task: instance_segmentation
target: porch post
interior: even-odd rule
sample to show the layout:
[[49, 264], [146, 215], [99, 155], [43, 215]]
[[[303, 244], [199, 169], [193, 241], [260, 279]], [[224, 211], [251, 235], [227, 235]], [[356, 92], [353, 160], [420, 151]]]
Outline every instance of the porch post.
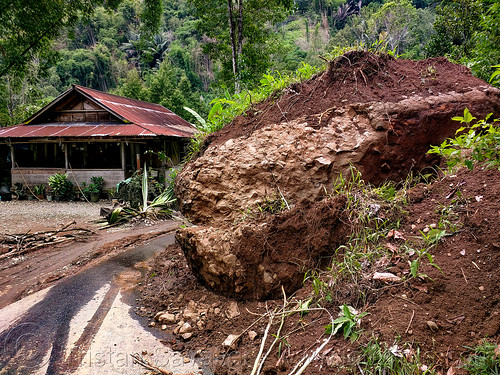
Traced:
[[15, 160], [14, 151], [14, 147], [11, 143], [10, 147], [11, 159], [11, 166], [13, 170], [15, 167]]
[[68, 152], [68, 148], [66, 143], [63, 143], [63, 147], [65, 156], [65, 169], [69, 169], [69, 165]]
[[126, 168], [126, 166], [125, 143], [123, 142], [120, 143], [121, 157], [121, 167], [124, 172]]

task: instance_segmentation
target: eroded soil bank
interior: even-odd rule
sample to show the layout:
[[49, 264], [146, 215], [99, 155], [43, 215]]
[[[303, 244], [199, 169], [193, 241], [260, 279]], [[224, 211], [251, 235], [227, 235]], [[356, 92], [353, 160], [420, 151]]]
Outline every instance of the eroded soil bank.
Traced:
[[[441, 58], [415, 62], [367, 52], [351, 51], [333, 61], [327, 70], [307, 81], [295, 84], [256, 106], [210, 137], [203, 154], [188, 163], [176, 179], [176, 190], [181, 210], [196, 226], [178, 231], [177, 237], [192, 270], [202, 283], [219, 293], [245, 299], [278, 296], [282, 287], [291, 294], [302, 281], [304, 271], [319, 261], [326, 248], [336, 248], [343, 239], [338, 228], [342, 227], [342, 207], [336, 207], [332, 212], [339, 212], [335, 222], [321, 222], [323, 216], [310, 213], [319, 220], [301, 220], [301, 215], [308, 215], [299, 202], [318, 202], [330, 196], [334, 180], [341, 175], [348, 178], [352, 166], [360, 171], [365, 181], [374, 184], [389, 180], [400, 182], [412, 171], [421, 171], [436, 166], [439, 161], [435, 154], [426, 154], [430, 147], [453, 135], [461, 123], [450, 119], [461, 114], [466, 107], [479, 118], [489, 113], [500, 114], [500, 91], [473, 77], [467, 69]], [[255, 214], [267, 209], [271, 201], [292, 208], [302, 226], [293, 228], [299, 242], [291, 235], [280, 236], [288, 229], [275, 227], [269, 220], [256, 218]], [[314, 234], [318, 227], [325, 227], [332, 232], [328, 245], [318, 250], [308, 236], [300, 235], [301, 231]]]
[[[337, 317], [339, 305], [346, 303], [369, 313], [362, 321], [363, 334], [354, 344], [338, 335], [328, 344], [307, 370], [307, 374], [338, 374], [359, 373], [355, 364], [359, 357], [359, 351], [373, 336], [390, 346], [397, 342], [402, 349], [405, 343], [410, 343], [412, 350], [420, 349], [421, 362], [444, 374], [453, 366], [455, 374], [464, 374], [458, 368], [464, 355], [484, 338], [500, 343], [500, 296], [497, 289], [500, 284], [500, 178], [498, 171], [477, 169], [473, 172], [466, 170], [428, 184], [420, 184], [408, 192], [410, 202], [405, 208], [408, 212], [399, 229], [397, 238], [391, 237], [383, 240], [382, 245], [394, 249], [391, 257], [386, 257], [372, 267], [367, 265], [365, 274], [357, 283], [363, 285], [363, 296], [351, 292], [360, 289], [347, 281], [331, 290], [331, 303], [324, 299], [318, 303]], [[250, 373], [268, 322], [266, 313], [282, 308], [283, 300], [249, 301], [228, 298], [207, 290], [191, 273], [181, 250], [177, 245], [167, 249], [150, 264], [149, 284], [142, 286], [144, 313], [165, 335], [164, 344], [183, 353], [194, 353], [209, 360], [211, 368], [218, 374], [245, 374]], [[320, 311], [312, 311], [304, 315], [297, 314], [287, 318], [282, 333], [287, 343], [281, 351], [274, 349], [264, 368], [266, 374], [288, 374], [303, 354], [313, 351], [327, 336], [324, 327], [331, 322], [328, 314]], [[421, 236], [421, 231], [439, 224], [443, 217], [443, 208], [448, 208], [451, 216], [446, 216], [455, 227], [431, 251], [436, 267], [423, 260], [419, 272], [428, 276], [414, 278], [410, 277], [410, 265], [403, 260], [405, 239]], [[301, 301], [316, 297], [314, 279], [310, 278], [301, 289], [287, 299]], [[397, 283], [383, 283], [372, 279], [373, 273], [380, 266], [405, 280]], [[161, 323], [153, 318], [160, 310], [174, 315], [174, 321]], [[223, 343], [230, 334], [242, 336], [234, 348], [223, 347]], [[179, 324], [189, 323], [193, 328], [187, 340], [179, 333]], [[277, 318], [270, 329], [275, 333], [281, 321]]]

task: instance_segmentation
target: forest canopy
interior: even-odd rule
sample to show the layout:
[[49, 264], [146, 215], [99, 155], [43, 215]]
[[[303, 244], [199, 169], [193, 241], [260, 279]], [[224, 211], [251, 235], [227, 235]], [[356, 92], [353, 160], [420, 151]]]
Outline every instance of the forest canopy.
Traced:
[[421, 59], [434, 56], [443, 56], [469, 67], [478, 77], [488, 80], [493, 72], [492, 66], [500, 64], [500, 6], [497, 0], [312, 0], [274, 0], [270, 1], [250, 0], [207, 1], [202, 0], [1, 0], [0, 5], [0, 125], [5, 126], [19, 123], [74, 83], [131, 97], [161, 103], [192, 122], [195, 118], [182, 108], [187, 106], [206, 117], [214, 97], [230, 99], [233, 94], [258, 87], [264, 75], [288, 75], [305, 64], [319, 67], [328, 58], [344, 48], [353, 47], [381, 50], [402, 58]]

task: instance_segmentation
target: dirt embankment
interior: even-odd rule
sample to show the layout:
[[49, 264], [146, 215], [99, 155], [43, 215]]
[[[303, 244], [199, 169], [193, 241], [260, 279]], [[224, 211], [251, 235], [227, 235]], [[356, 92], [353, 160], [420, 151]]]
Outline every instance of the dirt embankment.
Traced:
[[[492, 112], [500, 116], [500, 91], [473, 77], [467, 69], [440, 58], [416, 62], [352, 51], [332, 62], [328, 70], [256, 106], [208, 140], [203, 155], [188, 164], [177, 179], [177, 191], [182, 211], [197, 225], [177, 232], [178, 246], [169, 248], [153, 262], [147, 284], [142, 285], [144, 314], [165, 333], [164, 344], [184, 353], [196, 352], [218, 374], [250, 374], [271, 312], [282, 309], [283, 300], [254, 300], [280, 296], [283, 287], [288, 299], [299, 306], [312, 297], [324, 308], [287, 316], [283, 324], [279, 343], [264, 364], [262, 374], [288, 374], [304, 355], [308, 355], [326, 340], [325, 326], [338, 316], [339, 304], [349, 304], [370, 314], [362, 319], [360, 340], [353, 344], [336, 335], [309, 366], [306, 374], [357, 373], [361, 349], [372, 338], [379, 338], [399, 354], [404, 346], [413, 356], [420, 347], [420, 363], [433, 366], [440, 373], [460, 373], [457, 366], [466, 350], [486, 337], [497, 344], [500, 339], [499, 296], [500, 226], [500, 180], [498, 171], [477, 169], [416, 186], [409, 193], [410, 202], [403, 207], [407, 212], [395, 235], [383, 237], [377, 245], [388, 249], [386, 256], [372, 262], [366, 254], [355, 280], [320, 279], [317, 273], [299, 289], [306, 269], [337, 257], [341, 263], [343, 251], [334, 252], [347, 239], [349, 202], [330, 194], [334, 178], [354, 165], [368, 182], [377, 183], [390, 179], [400, 181], [410, 171], [433, 166], [439, 161], [426, 155], [429, 146], [453, 135], [459, 124], [450, 120], [466, 107], [478, 118]], [[417, 276], [411, 277], [410, 262], [418, 258], [420, 249], [408, 249], [407, 239], [421, 237], [432, 228], [446, 228], [446, 235], [430, 251], [434, 267], [423, 254]], [[399, 282], [385, 283], [373, 279], [373, 270], [383, 270], [401, 278]], [[239, 338], [234, 345], [223, 345], [229, 334]], [[281, 319], [276, 319], [269, 332], [278, 332]], [[281, 208], [286, 207], [286, 211], [270, 216]]]
[[[292, 85], [282, 93], [256, 106], [211, 137], [204, 154], [187, 164], [177, 179], [176, 190], [181, 210], [197, 227], [180, 230], [177, 236], [191, 267], [200, 280], [215, 290], [242, 298], [262, 297], [279, 293], [283, 284], [290, 293], [300, 281], [300, 276], [293, 282], [289, 281], [291, 263], [276, 259], [269, 263], [260, 254], [269, 253], [269, 244], [281, 242], [280, 231], [269, 230], [273, 224], [265, 220], [251, 225], [244, 215], [260, 209], [270, 200], [281, 200], [292, 206], [303, 200], [314, 201], [321, 200], [330, 193], [332, 181], [340, 174], [347, 174], [351, 166], [355, 166], [367, 182], [378, 183], [388, 180], [401, 181], [412, 170], [420, 170], [438, 163], [436, 157], [425, 154], [432, 144], [440, 144], [444, 139], [453, 135], [460, 124], [450, 118], [461, 114], [466, 106], [478, 117], [491, 112], [500, 114], [500, 91], [473, 77], [467, 69], [441, 58], [421, 61], [395, 60], [387, 56], [353, 51], [333, 61], [328, 70], [305, 82]], [[300, 275], [304, 266], [318, 261], [322, 251], [309, 251], [311, 243], [305, 240], [285, 249], [285, 258], [294, 258], [296, 275]], [[314, 232], [314, 228], [321, 225], [321, 214], [311, 221], [300, 220], [300, 210], [293, 211], [303, 226], [301, 230]], [[255, 236], [243, 236], [246, 228], [253, 225]], [[272, 273], [272, 283], [268, 269], [283, 269], [284, 273]], [[263, 264], [251, 263], [252, 272], [247, 265], [249, 257]], [[330, 242], [331, 249], [343, 238], [337, 237]], [[266, 237], [266, 243], [259, 241], [258, 236]], [[309, 254], [298, 260], [294, 255]]]
[[[391, 346], [396, 343], [401, 350], [407, 342], [415, 350], [420, 347], [420, 361], [445, 375], [452, 366], [454, 374], [465, 374], [459, 370], [462, 357], [468, 353], [467, 347], [473, 347], [486, 337], [492, 342], [500, 343], [500, 273], [498, 269], [500, 258], [500, 179], [498, 171], [477, 169], [473, 172], [461, 170], [457, 175], [438, 180], [428, 185], [421, 184], [409, 192], [410, 202], [405, 208], [408, 212], [399, 230], [400, 239], [386, 239], [396, 251], [390, 259], [384, 259], [387, 270], [401, 277], [409, 277], [410, 265], [401, 260], [404, 254], [403, 239], [421, 235], [421, 231], [445, 218], [456, 227], [454, 232], [448, 227], [448, 234], [431, 252], [436, 268], [424, 260], [418, 271], [428, 277], [410, 278], [406, 282], [389, 284], [374, 281], [368, 273], [364, 281], [367, 305], [357, 304], [361, 298], [349, 294], [348, 283], [343, 291], [332, 290], [340, 296], [329, 303], [323, 299], [320, 304], [336, 317], [341, 303], [351, 304], [369, 313], [362, 321], [363, 334], [357, 342], [351, 343], [338, 334], [324, 349], [307, 370], [306, 374], [347, 374], [358, 373], [359, 349], [365, 347], [368, 340], [374, 337]], [[247, 374], [251, 372], [268, 320], [261, 318], [268, 312], [281, 308], [284, 302], [280, 299], [263, 302], [234, 300], [209, 291], [199, 283], [187, 267], [186, 260], [178, 246], [169, 248], [152, 263], [147, 283], [142, 286], [144, 312], [154, 322], [155, 313], [162, 310], [172, 313], [178, 318], [176, 322], [189, 321], [194, 328], [188, 340], [174, 333], [179, 325], [168, 323], [163, 331], [165, 345], [185, 353], [195, 353], [206, 360], [216, 374]], [[305, 315], [292, 315], [287, 320], [281, 334], [286, 343], [282, 351], [275, 350], [264, 367], [266, 374], [288, 374], [303, 354], [311, 352], [327, 337], [324, 327], [331, 321], [326, 313], [312, 311]], [[293, 298], [303, 301], [316, 294], [312, 279]], [[238, 346], [230, 349], [222, 345], [229, 334], [241, 335]], [[278, 318], [270, 330], [275, 333], [280, 323]], [[450, 216], [442, 216], [445, 208], [450, 209]], [[256, 339], [248, 331], [257, 332]]]

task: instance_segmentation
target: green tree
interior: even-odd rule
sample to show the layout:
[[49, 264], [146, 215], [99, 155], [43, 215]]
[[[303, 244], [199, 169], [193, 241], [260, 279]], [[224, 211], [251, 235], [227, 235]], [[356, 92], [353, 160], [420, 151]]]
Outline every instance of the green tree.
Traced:
[[430, 10], [426, 9], [416, 9], [409, 0], [388, 1], [382, 5], [374, 3], [362, 8], [360, 14], [352, 17], [344, 29], [340, 30], [331, 41], [330, 46], [353, 46], [361, 44], [367, 46], [382, 43], [389, 49], [394, 51], [398, 55], [414, 58], [422, 58], [422, 51], [429, 39], [428, 31], [432, 26], [434, 18]]
[[213, 57], [221, 62], [223, 73], [222, 77], [232, 81], [236, 92], [240, 91], [241, 83], [247, 81], [255, 81], [267, 69], [269, 60], [269, 51], [274, 47], [268, 44], [272, 30], [271, 25], [284, 20], [286, 16], [292, 9], [294, 4], [293, 0], [219, 0], [215, 1], [201, 0], [189, 0], [196, 7], [196, 13], [200, 20], [200, 31], [205, 34], [211, 39], [206, 45], [206, 51]]
[[[39, 56], [46, 59], [52, 43], [62, 30], [76, 24], [82, 15], [88, 15], [93, 13], [97, 6], [104, 6], [110, 9], [116, 9], [123, 0], [4, 0], [0, 5], [0, 77], [8, 73], [23, 74], [34, 56]], [[144, 0], [144, 8], [142, 14], [145, 18], [144, 23], [145, 27], [155, 31], [160, 23], [162, 0]]]
[[470, 56], [474, 42], [473, 38], [475, 33], [480, 30], [480, 22], [483, 9], [481, 2], [477, 0], [444, 0], [436, 9], [437, 16], [433, 26], [435, 31], [426, 48], [429, 56], [439, 56], [448, 55], [457, 60], [463, 57]]

